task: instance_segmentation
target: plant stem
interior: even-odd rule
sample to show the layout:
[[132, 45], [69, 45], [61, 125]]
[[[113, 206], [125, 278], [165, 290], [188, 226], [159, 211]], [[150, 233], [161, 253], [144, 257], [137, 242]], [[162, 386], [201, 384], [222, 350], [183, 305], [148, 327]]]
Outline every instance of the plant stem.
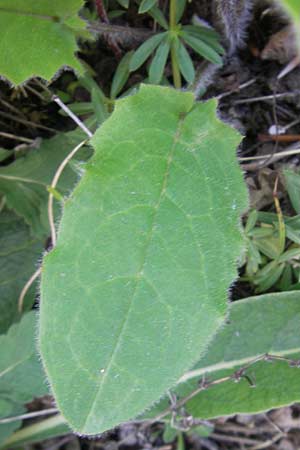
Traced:
[[181, 87], [181, 78], [178, 61], [176, 52], [175, 43], [175, 39], [177, 29], [176, 14], [176, 1], [178, 0], [170, 0], [169, 24], [169, 28], [171, 33], [172, 38], [171, 47], [171, 59], [173, 79], [174, 85], [176, 89], [180, 89]]

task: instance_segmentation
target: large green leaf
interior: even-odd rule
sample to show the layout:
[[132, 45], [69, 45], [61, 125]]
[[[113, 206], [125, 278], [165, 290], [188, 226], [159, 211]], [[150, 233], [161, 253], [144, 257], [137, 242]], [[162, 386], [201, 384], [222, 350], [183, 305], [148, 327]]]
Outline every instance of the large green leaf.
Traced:
[[[36, 318], [34, 312], [30, 312], [23, 317], [20, 323], [11, 326], [7, 334], [0, 336], [0, 346], [1, 350], [0, 357], [0, 418], [21, 413], [24, 409], [24, 403], [31, 401], [33, 398], [43, 395], [48, 392], [47, 386], [44, 380], [44, 376], [35, 345], [35, 322]], [[16, 428], [20, 426], [20, 422], [6, 424], [0, 424], [0, 441], [7, 437]]]
[[[181, 381], [190, 380], [177, 386], [176, 392], [180, 398], [188, 394], [196, 388], [201, 377], [205, 376], [208, 381], [232, 374], [238, 369], [266, 353], [300, 359], [300, 296], [299, 291], [291, 292], [273, 293], [250, 298], [233, 303], [230, 312], [229, 322], [215, 338], [211, 345], [205, 357], [201, 359], [194, 369], [186, 374]], [[195, 417], [210, 418], [238, 413], [256, 413], [289, 404], [300, 400], [300, 384], [299, 369], [290, 367], [287, 362], [259, 362], [249, 368], [246, 372], [257, 385], [252, 389], [246, 379], [242, 379], [239, 383], [229, 382], [212, 387], [202, 392], [187, 404], [187, 411]], [[154, 416], [168, 406], [168, 402], [164, 399], [149, 415]]]
[[[5, 333], [13, 321], [17, 321], [20, 317], [17, 307], [18, 299], [22, 289], [29, 278], [36, 270], [38, 261], [41, 256], [44, 249], [43, 242], [30, 234], [30, 230], [23, 220], [10, 211], [2, 211], [0, 215], [0, 318], [0, 333]], [[25, 306], [30, 307], [34, 300], [35, 285], [29, 291], [25, 299]]]
[[81, 72], [82, 67], [74, 54], [78, 48], [76, 42], [76, 33], [80, 32], [85, 29], [85, 24], [78, 16], [78, 12], [83, 4], [82, 0], [4, 0], [0, 0], [0, 27], [1, 31], [0, 52], [0, 74], [15, 84], [19, 84], [34, 76], [39, 76], [50, 80], [62, 66], [70, 66]]
[[[0, 192], [5, 196], [7, 206], [15, 211], [18, 215], [22, 216], [31, 227], [34, 235], [41, 237], [49, 235], [49, 228], [47, 208], [48, 198], [49, 194], [46, 187], [50, 185], [56, 171], [59, 166], [64, 159], [70, 152], [83, 138], [83, 133], [76, 130], [75, 132], [60, 134], [48, 140], [43, 140], [39, 148], [31, 150], [23, 157], [19, 158], [13, 163], [7, 166], [0, 167]], [[57, 189], [62, 194], [67, 194], [79, 177], [79, 173], [73, 160], [61, 175]], [[84, 152], [77, 156], [78, 159], [86, 159], [88, 155]], [[60, 212], [60, 208], [56, 204], [56, 218]]]
[[236, 132], [216, 119], [214, 101], [195, 105], [192, 94], [161, 87], [143, 86], [138, 94], [117, 102], [115, 111], [93, 138], [95, 154], [86, 167], [84, 176], [65, 206], [56, 248], [44, 258], [41, 287], [40, 344], [43, 361], [59, 408], [75, 430], [87, 434], [100, 433], [136, 416], [153, 403], [189, 369], [205, 350], [212, 337], [223, 322], [227, 311], [227, 289], [236, 276], [236, 260], [244, 247], [239, 224], [241, 212], [246, 208], [247, 196], [241, 172], [236, 161], [235, 149], [241, 137]]

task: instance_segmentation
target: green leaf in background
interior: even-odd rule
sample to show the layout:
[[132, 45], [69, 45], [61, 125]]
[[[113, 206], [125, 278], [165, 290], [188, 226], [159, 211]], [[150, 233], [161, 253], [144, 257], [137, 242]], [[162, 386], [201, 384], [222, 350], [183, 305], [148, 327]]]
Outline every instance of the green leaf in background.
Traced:
[[92, 88], [91, 93], [91, 101], [94, 111], [96, 118], [98, 127], [101, 124], [108, 118], [109, 114], [108, 110], [107, 105], [105, 102], [105, 97], [102, 91], [98, 87], [96, 88]]
[[[22, 289], [27, 281], [36, 270], [38, 262], [42, 255], [44, 248], [44, 242], [31, 235], [30, 230], [23, 220], [12, 212], [4, 210], [0, 214], [0, 265], [1, 269], [0, 274], [0, 333], [6, 332], [11, 323], [20, 319], [20, 314], [17, 307], [18, 299]], [[25, 307], [31, 307], [34, 301], [36, 287], [34, 284], [28, 292], [25, 299]]]
[[178, 23], [180, 21], [185, 10], [186, 4], [186, 0], [177, 0], [176, 3], [176, 23]]
[[185, 79], [188, 83], [192, 83], [194, 80], [195, 76], [195, 72], [193, 62], [188, 52], [185, 47], [179, 39], [176, 41], [178, 45], [175, 47], [179, 64], [180, 71]]
[[168, 23], [163, 13], [160, 8], [156, 5], [154, 5], [148, 12], [148, 13], [160, 26], [166, 30], [168, 30]]
[[164, 69], [166, 64], [170, 49], [170, 44], [169, 40], [167, 36], [159, 45], [156, 51], [150, 66], [149, 71], [149, 82], [153, 84], [158, 84], [160, 83], [163, 76]]
[[247, 206], [247, 195], [242, 175], [236, 160], [235, 149], [240, 140], [238, 133], [216, 119], [216, 103], [212, 101], [195, 105], [193, 93], [184, 93], [173, 89], [144, 85], [137, 94], [118, 101], [114, 112], [92, 139], [96, 154], [86, 166], [85, 173], [66, 205], [59, 230], [57, 245], [44, 259], [41, 284], [40, 347], [44, 364], [59, 408], [73, 429], [85, 434], [100, 433], [136, 416], [156, 401], [197, 361], [224, 320], [227, 309], [227, 289], [236, 276], [236, 261], [245, 244], [240, 229], [240, 216]]
[[129, 70], [129, 66], [131, 58], [133, 54], [133, 51], [129, 51], [131, 52], [126, 53], [121, 60], [113, 76], [111, 88], [110, 95], [112, 99], [115, 99], [125, 85], [128, 79], [130, 71]]
[[[204, 376], [208, 380], [220, 378], [231, 374], [238, 369], [258, 357], [267, 353], [299, 359], [300, 355], [300, 293], [296, 291], [267, 294], [238, 301], [233, 303], [230, 311], [229, 322], [217, 335], [210, 346], [206, 355], [200, 361], [191, 372], [182, 377], [181, 381], [190, 380], [179, 385], [175, 391], [179, 398], [186, 395], [199, 386], [199, 379]], [[299, 369], [290, 367], [286, 362], [260, 362], [250, 367], [246, 372], [256, 384], [256, 388], [251, 388], [248, 382], [243, 378], [238, 384], [233, 381], [225, 383], [212, 387], [190, 400], [187, 405], [187, 411], [195, 417], [204, 418], [209, 418], [240, 413], [256, 413], [290, 404], [300, 400], [300, 384]], [[169, 405], [165, 399], [149, 415], [154, 416]]]
[[129, 68], [130, 66], [130, 71], [134, 71], [138, 69], [147, 59], [160, 43], [165, 36], [166, 36], [166, 32], [162, 32], [164, 33], [159, 33], [151, 37], [144, 42], [135, 52], [132, 57], [130, 61]]
[[[35, 326], [36, 316], [33, 311], [24, 315], [20, 323], [11, 326], [7, 334], [0, 336], [0, 346], [1, 350], [0, 357], [0, 416], [1, 418], [22, 413], [24, 410], [24, 404], [30, 401], [34, 398], [48, 393], [48, 391], [41, 365], [37, 352], [35, 341]], [[7, 437], [16, 427], [20, 426], [20, 421], [12, 424], [0, 424], [0, 441]]]
[[192, 34], [183, 31], [181, 34], [183, 40], [197, 53], [209, 61], [215, 64], [220, 65], [222, 64], [222, 59], [221, 57], [213, 47], [202, 40], [198, 38], [197, 38]]
[[7, 158], [12, 155], [11, 151], [8, 151], [10, 150], [0, 148], [0, 162], [5, 160]]
[[129, 0], [117, 0], [118, 3], [122, 6], [127, 9], [129, 5]]
[[[41, 238], [49, 236], [49, 229], [47, 209], [48, 198], [49, 194], [47, 188], [51, 183], [56, 171], [60, 164], [73, 148], [83, 139], [83, 132], [75, 130], [74, 132], [59, 134], [52, 138], [47, 140], [43, 140], [38, 149], [32, 149], [23, 157], [8, 165], [0, 168], [0, 191], [5, 197], [8, 208], [12, 209], [30, 225], [33, 234]], [[64, 171], [58, 183], [57, 190], [63, 194], [67, 194], [79, 178], [79, 172], [76, 168], [73, 161]], [[78, 159], [86, 159], [88, 155], [84, 152], [77, 156]], [[60, 207], [56, 204], [56, 218], [60, 215]]]
[[286, 188], [292, 205], [294, 209], [299, 215], [300, 211], [300, 174], [295, 172], [291, 170], [285, 170], [284, 172], [284, 176], [286, 184]]
[[197, 39], [204, 42], [221, 55], [224, 54], [224, 49], [221, 45], [219, 41], [220, 41], [220, 35], [213, 29], [204, 26], [198, 25], [186, 25], [182, 27], [182, 30]]
[[82, 66], [74, 54], [78, 49], [76, 42], [76, 32], [82, 32], [86, 25], [78, 16], [78, 11], [83, 5], [83, 0], [66, 0], [62, 1], [42, 0], [37, 1], [33, 0], [0, 0], [0, 27], [1, 31], [0, 54], [0, 74], [15, 84], [19, 84], [34, 76], [38, 76], [50, 80], [62, 66], [70, 66], [82, 73]]
[[142, 0], [141, 4], [140, 4], [138, 12], [141, 14], [142, 13], [144, 13], [148, 11], [155, 5], [156, 5], [157, 1], [158, 0]]

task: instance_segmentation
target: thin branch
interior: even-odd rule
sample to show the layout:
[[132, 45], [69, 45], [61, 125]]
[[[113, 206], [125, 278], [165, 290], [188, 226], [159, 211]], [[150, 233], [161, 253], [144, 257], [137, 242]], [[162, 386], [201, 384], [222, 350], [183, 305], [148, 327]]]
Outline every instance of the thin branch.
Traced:
[[257, 80], [258, 79], [254, 78], [249, 80], [248, 81], [241, 84], [234, 89], [231, 90], [220, 94], [216, 96], [216, 99], [219, 100], [231, 95], [239, 92], [243, 89], [255, 83]]
[[22, 312], [23, 308], [24, 299], [27, 292], [35, 280], [40, 276], [41, 272], [41, 266], [30, 278], [25, 285], [22, 290], [19, 297], [18, 302], [18, 311], [21, 312]]
[[[58, 168], [55, 174], [51, 184], [50, 186], [52, 190], [55, 190], [56, 186], [61, 175], [64, 169], [69, 162], [81, 147], [82, 147], [88, 142], [88, 138], [76, 146], [62, 162]], [[52, 243], [53, 247], [56, 245], [56, 233], [54, 220], [53, 205], [53, 193], [51, 192], [49, 193], [48, 206], [48, 218], [50, 227]]]
[[269, 440], [266, 441], [260, 444], [258, 444], [250, 448], [249, 450], [261, 450], [271, 446], [272, 445], [285, 436], [286, 434], [282, 432], [279, 433]]
[[135, 28], [104, 23], [95, 22], [91, 22], [87, 26], [88, 30], [103, 37], [112, 37], [125, 48], [134, 48], [143, 42], [154, 34], [152, 31], [145, 28]]
[[[288, 358], [284, 356], [278, 355], [273, 355], [266, 353], [261, 355], [250, 361], [242, 367], [241, 367], [230, 375], [217, 379], [210, 381], [208, 381], [203, 377], [198, 387], [188, 394], [188, 395], [177, 401], [175, 406], [171, 405], [155, 417], [151, 422], [152, 423], [159, 421], [170, 414], [176, 411], [185, 406], [187, 402], [196, 396], [203, 391], [213, 386], [221, 384], [229, 381], [233, 381], [238, 382], [244, 379], [249, 383], [251, 387], [255, 386], [253, 382], [247, 374], [246, 371], [252, 366], [261, 361], [283, 361], [288, 363], [290, 367], [300, 367], [300, 360], [296, 360]], [[189, 420], [189, 423], [192, 423], [192, 420]]]
[[28, 143], [31, 144], [35, 142], [33, 141], [35, 140], [20, 136], [19, 136], [12, 134], [4, 132], [0, 132], [0, 136], [5, 138], [10, 139], [16, 140], [22, 142]]
[[0, 420], [0, 424], [12, 423], [13, 422], [21, 420], [25, 420], [33, 418], [51, 414], [58, 413], [58, 409], [56, 408], [48, 408], [50, 409], [46, 409], [38, 411], [27, 413], [20, 415], [8, 417], [1, 419]]
[[22, 124], [25, 125], [35, 128], [41, 129], [57, 133], [59, 131], [58, 130], [39, 124], [35, 123], [31, 121], [20, 118], [15, 116], [11, 114], [6, 112], [0, 111], [0, 116]]
[[52, 100], [58, 104], [74, 122], [86, 133], [89, 138], [90, 138], [94, 135], [91, 132], [79, 118], [66, 106], [58, 96], [54, 95], [52, 96]]
[[233, 102], [234, 105], [241, 104], [249, 103], [253, 103], [257, 102], [262, 101], [274, 100], [274, 97], [278, 99], [279, 98], [289, 97], [293, 97], [296, 95], [300, 95], [300, 90], [296, 90], [292, 92], [290, 92], [280, 93], [276, 94], [257, 97], [253, 97], [244, 99], [237, 100]]

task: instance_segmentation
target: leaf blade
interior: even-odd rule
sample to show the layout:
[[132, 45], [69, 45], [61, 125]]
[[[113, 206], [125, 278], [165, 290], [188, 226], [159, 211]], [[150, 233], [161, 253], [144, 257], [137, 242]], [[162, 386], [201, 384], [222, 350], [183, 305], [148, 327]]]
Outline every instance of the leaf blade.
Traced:
[[[196, 365], [193, 370], [189, 372], [181, 379], [182, 383], [177, 386], [175, 392], [178, 396], [182, 397], [188, 394], [199, 385], [199, 378], [207, 375], [210, 380], [221, 378], [232, 374], [237, 370], [264, 354], [280, 355], [290, 358], [299, 359], [300, 353], [300, 347], [299, 322], [300, 314], [299, 291], [259, 295], [232, 303], [228, 324], [215, 336], [206, 355]], [[252, 389], [244, 379], [238, 383], [228, 382], [202, 392], [187, 403], [186, 407], [189, 414], [196, 418], [209, 419], [216, 417], [237, 414], [255, 414], [274, 408], [287, 405], [299, 400], [300, 380], [296, 369], [291, 367], [285, 362], [261, 362], [254, 365], [246, 372], [254, 380], [256, 387]], [[146, 416], [154, 417], [168, 406], [168, 400], [165, 399], [151, 411]]]
[[[46, 256], [43, 267], [40, 336], [42, 356], [59, 407], [73, 428], [87, 434], [99, 433], [139, 414], [162, 394], [192, 362], [199, 349], [203, 350], [224, 319], [226, 310], [227, 287], [236, 274], [235, 258], [244, 246], [239, 227], [240, 211], [246, 207], [246, 195], [241, 173], [236, 161], [233, 149], [240, 139], [237, 133], [215, 120], [215, 101], [194, 107], [193, 95], [159, 87], [143, 86], [139, 93], [118, 102], [115, 112], [103, 125], [92, 141], [97, 150], [66, 208], [55, 249]], [[77, 217], [76, 221], [87, 238], [80, 250], [80, 259], [88, 257], [94, 269], [85, 264], [77, 265], [73, 246], [68, 245], [66, 238], [74, 224], [74, 211], [83, 212], [87, 207], [97, 214], [89, 214], [89, 220]], [[209, 228], [223, 240], [223, 232], [218, 225], [221, 208], [226, 209], [223, 225], [227, 236], [223, 257], [227, 259], [225, 269], [220, 254], [217, 261], [213, 257], [205, 236]], [[217, 149], [221, 141], [215, 143], [216, 154], [212, 155], [210, 130], [214, 132], [216, 123], [220, 132], [226, 129], [227, 152], [222, 152], [228, 170], [224, 171], [224, 163], [219, 161]], [[223, 176], [222, 194], [213, 191], [209, 183], [215, 177], [216, 163]], [[79, 414], [71, 396], [65, 394], [66, 383], [76, 390], [76, 397], [83, 395]], [[219, 264], [218, 274], [206, 279], [206, 269], [215, 268]], [[70, 328], [60, 321], [66, 314], [68, 308]], [[84, 285], [94, 287], [94, 294], [86, 296]], [[191, 196], [196, 184], [203, 195]], [[206, 256], [206, 268], [204, 272], [202, 251]], [[176, 340], [176, 352], [182, 356], [178, 360], [173, 351]], [[158, 111], [156, 106], [160, 101], [165, 106]], [[210, 288], [219, 285], [210, 297]], [[175, 188], [185, 182], [185, 190]], [[191, 225], [187, 223], [189, 214], [193, 216]], [[80, 320], [89, 325], [82, 330]], [[157, 370], [157, 359], [164, 370]], [[79, 304], [71, 301], [80, 295]], [[199, 132], [199, 122], [205, 128]], [[97, 195], [90, 195], [96, 187]], [[187, 147], [181, 148], [182, 142], [186, 142]], [[183, 267], [181, 261], [186, 261], [187, 267]], [[184, 310], [190, 311], [186, 319]], [[210, 211], [202, 218], [203, 211]], [[61, 363], [68, 366], [61, 370]], [[200, 304], [198, 292], [202, 292]]]
[[151, 37], [144, 42], [135, 52], [132, 57], [129, 65], [130, 71], [134, 71], [138, 69], [147, 59], [160, 43], [164, 37], [166, 33], [160, 33], [153, 36]]

